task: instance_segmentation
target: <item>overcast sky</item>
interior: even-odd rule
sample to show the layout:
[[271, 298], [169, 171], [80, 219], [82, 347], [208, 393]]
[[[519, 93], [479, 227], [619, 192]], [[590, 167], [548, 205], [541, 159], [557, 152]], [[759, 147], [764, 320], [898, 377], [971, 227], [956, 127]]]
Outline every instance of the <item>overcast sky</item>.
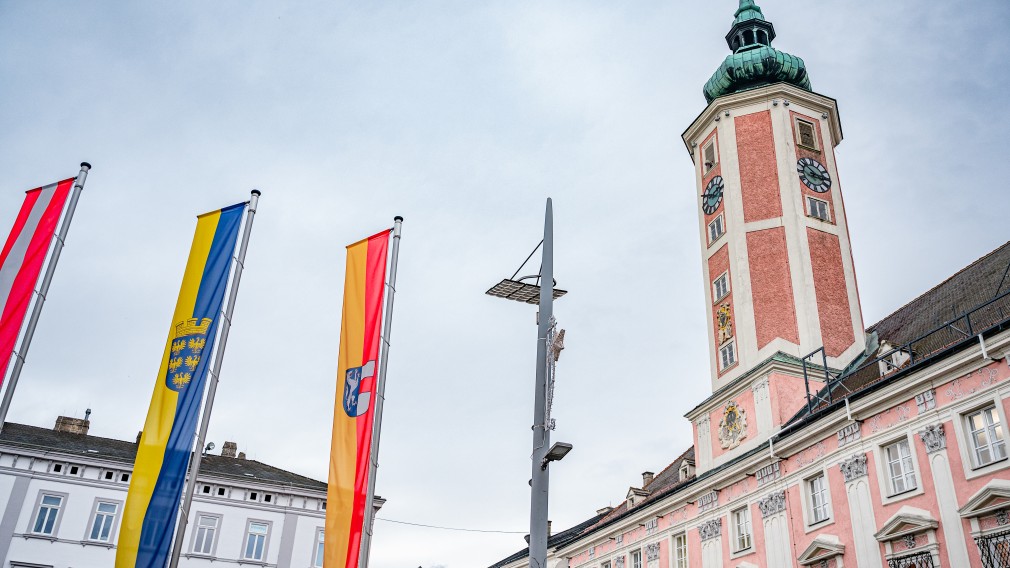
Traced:
[[[556, 439], [574, 443], [574, 452], [552, 468], [551, 519], [559, 530], [586, 519], [602, 506], [617, 505], [645, 469], [658, 472], [691, 444], [691, 428], [682, 415], [710, 393], [700, 246], [692, 165], [679, 135], [706, 106], [700, 88], [723, 59], [735, 1], [523, 2], [301, 2], [290, 8], [266, 2], [0, 2], [0, 232], [7, 232], [27, 189], [75, 175], [82, 159], [93, 164], [9, 419], [50, 428], [58, 414], [80, 416], [91, 407], [92, 434], [132, 440], [143, 425], [198, 213], [245, 200], [253, 187], [263, 190], [209, 436], [213, 442], [235, 441], [250, 458], [326, 480], [346, 245], [390, 225], [394, 214], [405, 216], [377, 492], [388, 500], [379, 517], [429, 525], [521, 532], [483, 535], [376, 522], [374, 568], [486, 566], [521, 548], [527, 527], [535, 338], [534, 307], [485, 297], [486, 288], [514, 271], [540, 239], [544, 199], [554, 197], [557, 281], [571, 292], [554, 308], [567, 337], [555, 394]], [[1006, 145], [1010, 3], [999, 1], [764, 0], [760, 5], [779, 33], [774, 46], [805, 59], [815, 91], [838, 99], [845, 137], [837, 152], [865, 318], [871, 324], [1008, 239]]]

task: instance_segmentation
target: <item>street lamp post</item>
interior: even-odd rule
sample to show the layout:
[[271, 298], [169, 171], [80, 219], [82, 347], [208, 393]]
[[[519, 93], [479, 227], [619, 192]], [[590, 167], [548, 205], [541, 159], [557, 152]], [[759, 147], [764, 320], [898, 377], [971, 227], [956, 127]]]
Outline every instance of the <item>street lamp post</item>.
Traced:
[[548, 524], [549, 462], [561, 460], [571, 449], [571, 444], [560, 443], [550, 446], [550, 432], [553, 428], [550, 411], [553, 383], [553, 365], [561, 345], [548, 345], [549, 338], [554, 338], [553, 300], [566, 292], [554, 289], [553, 266], [553, 224], [552, 201], [549, 197], [546, 206], [541, 269], [537, 279], [539, 285], [524, 283], [530, 276], [514, 280], [519, 271], [512, 278], [504, 280], [487, 291], [489, 295], [533, 304], [534, 292], [538, 292], [538, 314], [537, 359], [535, 390], [533, 430], [533, 450], [531, 456], [531, 501], [529, 550], [530, 568], [546, 568]]

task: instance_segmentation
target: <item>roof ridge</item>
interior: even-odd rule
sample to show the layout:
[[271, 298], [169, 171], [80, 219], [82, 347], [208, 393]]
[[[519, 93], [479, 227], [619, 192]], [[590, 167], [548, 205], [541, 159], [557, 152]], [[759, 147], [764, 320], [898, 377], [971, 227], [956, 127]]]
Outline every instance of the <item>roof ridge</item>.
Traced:
[[937, 284], [913, 298], [900, 307], [880, 319], [875, 323], [868, 327], [867, 331], [873, 330], [882, 323], [907, 308], [915, 302], [943, 286], [958, 276], [1000, 251], [1010, 246], [1010, 241], [1008, 241], [983, 255]]

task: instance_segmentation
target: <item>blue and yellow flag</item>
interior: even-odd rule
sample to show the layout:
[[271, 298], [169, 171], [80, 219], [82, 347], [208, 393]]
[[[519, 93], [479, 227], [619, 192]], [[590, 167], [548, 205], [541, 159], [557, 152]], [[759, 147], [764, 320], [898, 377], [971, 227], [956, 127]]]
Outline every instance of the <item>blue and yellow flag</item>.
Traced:
[[139, 445], [121, 526], [115, 568], [164, 568], [170, 551], [204, 390], [204, 380], [211, 362], [211, 356], [241, 220], [245, 207], [243, 203], [200, 216], [145, 425]]

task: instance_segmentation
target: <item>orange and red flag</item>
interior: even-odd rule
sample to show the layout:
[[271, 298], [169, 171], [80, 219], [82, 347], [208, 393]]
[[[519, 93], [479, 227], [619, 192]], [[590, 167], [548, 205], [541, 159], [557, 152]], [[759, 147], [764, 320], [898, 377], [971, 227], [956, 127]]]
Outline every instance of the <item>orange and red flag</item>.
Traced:
[[358, 568], [365, 510], [368, 503], [368, 482], [379, 357], [382, 312], [390, 230], [385, 231], [348, 246], [347, 255], [336, 394], [332, 435], [324, 545], [324, 567], [329, 568]]

